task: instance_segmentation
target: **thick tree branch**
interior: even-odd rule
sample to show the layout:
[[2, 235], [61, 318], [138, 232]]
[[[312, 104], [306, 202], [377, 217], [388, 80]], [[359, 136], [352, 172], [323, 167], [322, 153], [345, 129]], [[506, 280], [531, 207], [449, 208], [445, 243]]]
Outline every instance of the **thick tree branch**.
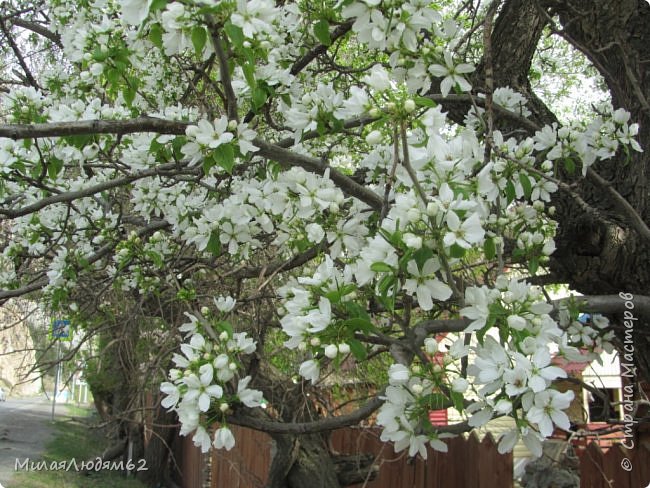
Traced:
[[382, 200], [380, 196], [367, 188], [357, 183], [351, 178], [331, 167], [323, 161], [312, 157], [296, 153], [259, 139], [254, 139], [253, 144], [261, 149], [256, 154], [260, 155], [272, 160], [276, 161], [281, 164], [288, 164], [294, 166], [299, 166], [311, 172], [322, 175], [329, 170], [329, 176], [332, 181], [347, 194], [357, 198], [376, 210], [380, 209], [382, 204]]
[[[630, 311], [634, 316], [645, 321], [650, 320], [650, 297], [641, 295], [617, 295], [599, 295], [577, 296], [572, 298], [578, 302], [580, 310], [584, 312], [607, 314], [620, 314], [626, 311]], [[557, 308], [564, 302], [570, 299], [565, 299], [553, 300], [553, 305]], [[630, 309], [629, 303], [632, 303], [634, 308]], [[630, 299], [625, 298], [630, 296]]]
[[57, 137], [62, 137], [78, 135], [105, 134], [113, 134], [122, 135], [141, 132], [156, 132], [162, 134], [182, 135], [190, 123], [163, 119], [154, 117], [143, 116], [134, 119], [118, 120], [84, 120], [68, 122], [58, 122], [34, 124], [0, 124], [0, 137], [10, 138], [16, 140], [32, 138]]
[[[184, 134], [189, 123], [172, 121], [151, 117], [140, 117], [135, 119], [121, 120], [97, 120], [35, 124], [0, 125], [0, 137], [7, 137], [16, 140], [29, 138], [60, 137], [72, 135], [109, 133], [122, 134], [141, 132], [155, 132], [163, 134]], [[367, 204], [374, 209], [380, 209], [382, 202], [381, 197], [330, 166], [323, 161], [309, 156], [298, 154], [260, 139], [255, 139], [252, 143], [261, 149], [256, 154], [278, 162], [292, 166], [299, 166], [309, 171], [322, 175], [329, 170], [330, 179], [347, 194], [355, 197]]]
[[356, 424], [370, 416], [374, 412], [383, 404], [383, 400], [378, 398], [374, 398], [351, 414], [334, 417], [330, 417], [310, 422], [285, 423], [267, 420], [259, 414], [254, 417], [251, 415], [256, 412], [239, 413], [229, 417], [228, 421], [233, 424], [251, 428], [273, 434], [304, 434], [324, 432]]
[[587, 171], [587, 179], [606, 192], [612, 199], [621, 216], [650, 244], [650, 230], [637, 211], [630, 204], [611, 184], [592, 169], [590, 167]]
[[12, 25], [24, 28], [40, 35], [48, 39], [58, 46], [59, 48], [63, 48], [59, 35], [49, 30], [45, 27], [35, 22], [25, 20], [18, 18], [16, 18], [11, 20]]
[[224, 49], [223, 42], [218, 33], [218, 28], [212, 16], [207, 16], [210, 29], [212, 43], [218, 60], [220, 77], [226, 98], [227, 109], [227, 113], [229, 120], [239, 121], [237, 105], [237, 98], [233, 88], [230, 74], [230, 70], [226, 53]]

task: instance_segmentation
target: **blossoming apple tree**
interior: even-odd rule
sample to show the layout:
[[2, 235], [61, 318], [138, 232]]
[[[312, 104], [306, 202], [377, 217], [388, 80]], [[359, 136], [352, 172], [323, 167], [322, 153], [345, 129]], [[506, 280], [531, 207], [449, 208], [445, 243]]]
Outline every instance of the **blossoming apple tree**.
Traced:
[[[451, 2], [352, 0], [316, 2], [127, 0], [83, 2], [52, 0], [42, 3], [16, 2], [3, 15], [4, 55], [18, 76], [0, 95], [0, 211], [5, 239], [0, 257], [1, 299], [36, 293], [53, 312], [69, 314], [92, 330], [93, 318], [111, 308], [116, 315], [127, 301], [155, 299], [178, 307], [177, 319], [156, 322], [176, 344], [166, 376], [159, 381], [163, 406], [179, 417], [182, 435], [190, 435], [201, 450], [232, 448], [237, 442], [228, 425], [244, 425], [269, 432], [279, 441], [357, 423], [372, 416], [396, 450], [426, 456], [428, 446], [445, 452], [445, 438], [482, 425], [498, 415], [514, 418], [513, 429], [500, 439], [499, 450], [506, 453], [521, 438], [536, 455], [555, 428], [568, 429], [571, 392], [559, 393], [552, 383], [566, 374], [551, 361], [554, 354], [575, 361], [592, 360], [601, 349], [611, 350], [614, 335], [605, 316], [595, 315], [591, 326], [577, 321], [579, 311], [595, 311], [599, 297], [553, 303], [535, 280], [547, 269], [556, 231], [552, 199], [561, 191], [588, 209], [571, 182], [602, 178], [593, 168], [601, 162], [643, 151], [635, 138], [638, 128], [625, 109], [603, 104], [584, 120], [544, 125], [532, 115], [529, 98], [508, 86], [494, 86], [492, 33], [500, 1], [469, 16]], [[365, 363], [382, 366], [384, 382], [347, 414], [324, 415], [305, 394]], [[291, 416], [277, 399], [273, 357], [290, 357], [295, 378], [282, 384], [306, 405], [304, 415]], [[465, 420], [455, 425], [434, 428], [427, 420], [429, 410], [454, 407]], [[649, 230], [640, 218], [629, 225], [642, 235]], [[474, 87], [477, 66], [485, 82]], [[466, 50], [468, 38], [480, 45]]]

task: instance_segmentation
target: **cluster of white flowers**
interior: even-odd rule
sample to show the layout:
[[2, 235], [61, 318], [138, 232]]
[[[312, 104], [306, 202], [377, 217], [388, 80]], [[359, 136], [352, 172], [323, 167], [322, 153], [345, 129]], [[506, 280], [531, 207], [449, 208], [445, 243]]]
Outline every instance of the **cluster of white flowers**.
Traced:
[[575, 122], [570, 126], [563, 126], [558, 128], [556, 124], [550, 126], [546, 126], [534, 135], [535, 149], [539, 151], [547, 151], [546, 158], [551, 161], [569, 161], [573, 167], [578, 160], [581, 164], [582, 175], [585, 176], [589, 167], [597, 160], [605, 160], [613, 157], [621, 146], [628, 147], [636, 151], [643, 151], [634, 137], [638, 134], [638, 123], [629, 124], [630, 113], [623, 109], [614, 110], [609, 104], [600, 108], [601, 115], [586, 123]]
[[384, 428], [381, 435], [381, 441], [389, 441], [394, 443], [394, 450], [398, 452], [408, 447], [408, 456], [414, 456], [419, 454], [426, 460], [427, 452], [426, 445], [429, 444], [433, 449], [443, 452], [447, 452], [447, 446], [441, 439], [452, 436], [436, 433], [431, 425], [422, 422], [422, 413], [431, 409], [429, 400], [434, 394], [435, 383], [427, 378], [423, 378], [419, 375], [412, 375], [408, 368], [401, 364], [393, 364], [389, 369], [389, 384], [386, 388], [384, 397], [385, 401], [377, 414], [377, 423]]
[[[194, 433], [193, 438], [195, 444], [201, 448], [202, 452], [207, 452], [211, 445], [218, 449], [223, 448], [229, 450], [236, 444], [233, 435], [225, 424], [227, 414], [238, 402], [250, 408], [261, 407], [264, 402], [262, 392], [247, 387], [251, 380], [250, 376], [237, 379], [241, 364], [240, 356], [255, 353], [256, 343], [243, 332], [235, 333], [223, 329], [216, 339], [205, 338], [204, 327], [196, 316], [187, 314], [191, 321], [179, 327], [186, 335], [186, 341], [181, 346], [181, 354], [174, 353], [173, 360], [175, 367], [169, 371], [169, 381], [161, 383], [161, 391], [167, 396], [161, 401], [162, 406], [176, 411], [181, 424], [181, 436]], [[215, 301], [218, 310], [222, 313], [231, 311], [235, 304], [233, 298], [221, 297]], [[223, 426], [216, 431], [213, 441], [207, 431], [214, 421], [220, 421]], [[235, 388], [234, 379], [238, 380]]]

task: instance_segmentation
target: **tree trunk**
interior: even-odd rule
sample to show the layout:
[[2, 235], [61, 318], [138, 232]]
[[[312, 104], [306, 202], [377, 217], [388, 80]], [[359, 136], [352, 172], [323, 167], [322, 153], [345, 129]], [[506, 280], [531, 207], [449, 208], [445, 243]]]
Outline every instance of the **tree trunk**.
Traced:
[[[583, 52], [604, 78], [610, 91], [614, 108], [623, 107], [631, 113], [631, 120], [639, 123], [640, 129], [637, 139], [646, 150], [642, 153], [633, 151], [629, 159], [624, 153], [594, 166], [595, 171], [608, 181], [615, 190], [626, 199], [645, 222], [650, 222], [650, 209], [648, 205], [648, 168], [650, 161], [650, 104], [650, 59], [648, 48], [650, 41], [650, 8], [643, 0], [573, 0], [565, 1], [545, 0], [543, 5], [559, 15], [565, 38], [576, 48]], [[584, 294], [613, 294], [624, 292], [641, 295], [650, 295], [650, 243], [632, 228], [628, 218], [618, 210], [604, 188], [589, 181], [581, 180], [578, 190], [586, 201], [598, 210], [599, 214], [591, 215], [579, 210], [576, 204], [564, 194], [557, 194], [553, 202], [558, 210], [556, 217], [560, 225], [556, 239], [558, 248], [552, 259], [552, 271], [559, 277]], [[639, 316], [634, 330], [635, 358], [642, 377], [650, 378], [650, 342], [647, 334], [650, 329], [650, 318]], [[625, 332], [621, 326], [619, 337]]]
[[[643, 0], [504, 0], [492, 31], [492, 61], [494, 87], [509, 86], [527, 97], [532, 120], [541, 126], [556, 121], [556, 117], [532, 91], [528, 77], [532, 59], [545, 26], [558, 14], [560, 30], [567, 41], [584, 53], [604, 78], [610, 90], [614, 108], [623, 107], [631, 113], [631, 121], [640, 123], [638, 139], [642, 146], [650, 140], [650, 58], [647, 47], [650, 42], [650, 7]], [[625, 292], [640, 295], [650, 295], [650, 244], [632, 228], [629, 217], [615, 205], [605, 186], [594, 183], [593, 179], [578, 178], [561, 171], [560, 178], [574, 185], [574, 191], [594, 209], [590, 214], [577, 204], [573, 196], [561, 191], [554, 194], [552, 204], [557, 208], [554, 218], [559, 224], [556, 239], [557, 250], [551, 258], [550, 266], [553, 283], [568, 283], [571, 288], [584, 294], [614, 294]], [[592, 168], [628, 201], [644, 222], [650, 222], [650, 209], [648, 205], [648, 165], [650, 161], [650, 147], [642, 153], [632, 152], [629, 158], [622, 151], [613, 158], [596, 165]], [[637, 316], [638, 321], [634, 330], [635, 356], [640, 378], [650, 379], [650, 317]], [[471, 80], [476, 92], [485, 91], [486, 66], [481, 62]], [[443, 104], [453, 119], [460, 122], [469, 107], [459, 107], [455, 104]], [[514, 128], [508, 122], [497, 119], [497, 127], [506, 132]], [[615, 322], [621, 342], [626, 331]]]
[[[146, 467], [146, 471], [138, 471], [137, 474], [138, 479], [149, 486], [161, 486], [163, 481], [171, 477], [171, 473], [174, 469], [174, 464], [170, 462], [170, 457], [173, 441], [178, 438], [177, 418], [175, 413], [167, 411], [158, 404], [155, 415], [152, 420], [152, 432], [150, 437], [145, 445], [142, 460], [142, 467]], [[136, 470], [138, 466], [138, 462], [136, 460]]]
[[274, 442], [272, 452], [272, 463], [266, 488], [302, 488], [307, 486], [315, 488], [337, 488], [365, 482], [367, 480], [373, 480], [377, 476], [378, 468], [373, 465], [375, 455], [369, 454], [347, 455], [340, 455], [331, 453], [323, 436], [316, 434], [311, 435], [295, 436], [278, 435], [274, 437]]

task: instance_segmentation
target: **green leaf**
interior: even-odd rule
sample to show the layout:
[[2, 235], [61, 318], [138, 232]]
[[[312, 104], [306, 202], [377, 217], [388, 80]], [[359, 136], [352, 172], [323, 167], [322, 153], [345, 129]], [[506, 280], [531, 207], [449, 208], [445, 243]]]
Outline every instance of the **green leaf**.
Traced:
[[456, 392], [452, 390], [450, 393], [451, 399], [454, 405], [455, 409], [459, 411], [459, 412], [463, 412], [464, 408], [464, 396], [462, 393]]
[[522, 186], [524, 193], [525, 197], [528, 199], [530, 198], [532, 191], [532, 186], [531, 182], [529, 178], [526, 174], [520, 172], [519, 175], [519, 180]]
[[200, 56], [205, 46], [207, 39], [207, 32], [203, 26], [193, 26], [191, 33], [191, 38], [196, 54]]
[[331, 46], [331, 40], [329, 30], [329, 23], [324, 19], [320, 19], [314, 26], [313, 31], [314, 29], [314, 34], [321, 44], [325, 46]]
[[122, 93], [124, 99], [128, 107], [131, 107], [136, 95], [136, 88], [130, 85], [128, 85], [123, 88]]
[[104, 71], [106, 79], [110, 84], [114, 84], [114, 85], [119, 83], [121, 74], [121, 71], [115, 68], [111, 68], [109, 69]]
[[465, 257], [466, 249], [462, 247], [455, 243], [450, 247], [450, 256], [454, 258], [461, 258]]
[[488, 323], [482, 328], [477, 332], [477, 339], [479, 343], [479, 344], [483, 345], [484, 343], [484, 338], [487, 332], [491, 327], [492, 326]]
[[508, 203], [510, 203], [514, 200], [516, 196], [516, 192], [515, 187], [512, 181], [508, 179], [505, 190], [508, 201]]
[[433, 257], [433, 251], [428, 247], [422, 247], [416, 251], [413, 255], [413, 257], [416, 262], [418, 266], [419, 270], [422, 270], [425, 262], [429, 259]]
[[361, 306], [357, 303], [353, 301], [346, 301], [341, 304], [344, 306], [348, 313], [347, 315], [353, 318], [359, 318], [364, 319], [368, 321], [371, 320], [365, 308]]
[[241, 49], [245, 40], [243, 31], [240, 27], [228, 22], [224, 27], [226, 33], [235, 46]]
[[490, 260], [494, 258], [496, 255], [496, 248], [494, 240], [491, 236], [485, 240], [485, 242], [483, 248], [484, 248], [484, 252], [486, 259]]
[[232, 325], [227, 321], [221, 321], [216, 324], [216, 326], [217, 330], [221, 332], [226, 332], [230, 338], [231, 337], [232, 337], [234, 331]]
[[344, 321], [343, 324], [346, 327], [348, 327], [354, 331], [361, 331], [367, 333], [371, 333], [377, 330], [370, 320], [362, 318], [351, 318]]
[[154, 12], [160, 10], [164, 10], [167, 5], [168, 1], [169, 0], [153, 0], [151, 5], [150, 8], [150, 12]]
[[531, 275], [535, 275], [538, 270], [539, 266], [539, 257], [536, 256], [531, 258], [528, 264], [528, 269]]
[[172, 146], [175, 158], [182, 159], [183, 155], [182, 151], [182, 147], [186, 144], [187, 140], [185, 136], [177, 136], [172, 142]]
[[375, 272], [392, 272], [394, 271], [392, 267], [385, 263], [381, 262], [374, 262], [370, 267], [371, 270]]
[[252, 90], [255, 90], [256, 86], [255, 73], [255, 68], [253, 64], [243, 64], [242, 67], [245, 79]]
[[567, 157], [564, 160], [565, 167], [568, 173], [572, 175], [575, 173], [576, 166], [575, 163], [572, 158]]
[[414, 99], [416, 105], [429, 108], [434, 108], [436, 107], [436, 103], [431, 99], [426, 97], [416, 96]]
[[211, 232], [209, 240], [206, 248], [212, 255], [217, 256], [221, 253], [221, 244], [219, 236], [219, 231], [215, 229]]
[[149, 35], [149, 39], [158, 49], [163, 50], [163, 42], [162, 38], [163, 32], [162, 28], [160, 24], [157, 23], [150, 26]]
[[347, 341], [350, 347], [350, 350], [357, 360], [362, 361], [366, 359], [368, 354], [366, 348], [363, 343], [356, 339], [351, 338]]
[[[383, 277], [380, 281], [378, 285], [378, 289], [380, 293], [380, 297], [386, 299], [389, 291], [395, 284], [395, 275], [389, 274]], [[392, 304], [388, 309], [392, 310], [394, 306]]]
[[161, 268], [164, 266], [164, 261], [161, 255], [158, 253], [154, 251], [148, 251], [147, 250], [146, 255], [152, 262], [156, 267]]
[[81, 135], [77, 135], [67, 136], [63, 138], [65, 142], [81, 150], [88, 143], [92, 140], [92, 135], [87, 135], [83, 134]]
[[[235, 163], [234, 152], [234, 147], [230, 144], [223, 144], [217, 148], [211, 153], [211, 158], [206, 158], [206, 162], [210, 159], [214, 162], [208, 167], [208, 171], [215, 164], [219, 166], [225, 170], [229, 173], [231, 173]], [[204, 171], [206, 166], [206, 164], [204, 161]]]
[[261, 108], [265, 104], [267, 99], [267, 95], [266, 90], [259, 86], [256, 86], [254, 90], [253, 89], [252, 99], [254, 107], [257, 110]]
[[64, 165], [64, 161], [60, 159], [55, 157], [51, 157], [48, 164], [48, 175], [51, 179], [55, 179], [62, 169]]
[[108, 50], [104, 51], [98, 46], [93, 50], [92, 54], [92, 58], [96, 61], [99, 62], [104, 62], [109, 57], [109, 53]]

